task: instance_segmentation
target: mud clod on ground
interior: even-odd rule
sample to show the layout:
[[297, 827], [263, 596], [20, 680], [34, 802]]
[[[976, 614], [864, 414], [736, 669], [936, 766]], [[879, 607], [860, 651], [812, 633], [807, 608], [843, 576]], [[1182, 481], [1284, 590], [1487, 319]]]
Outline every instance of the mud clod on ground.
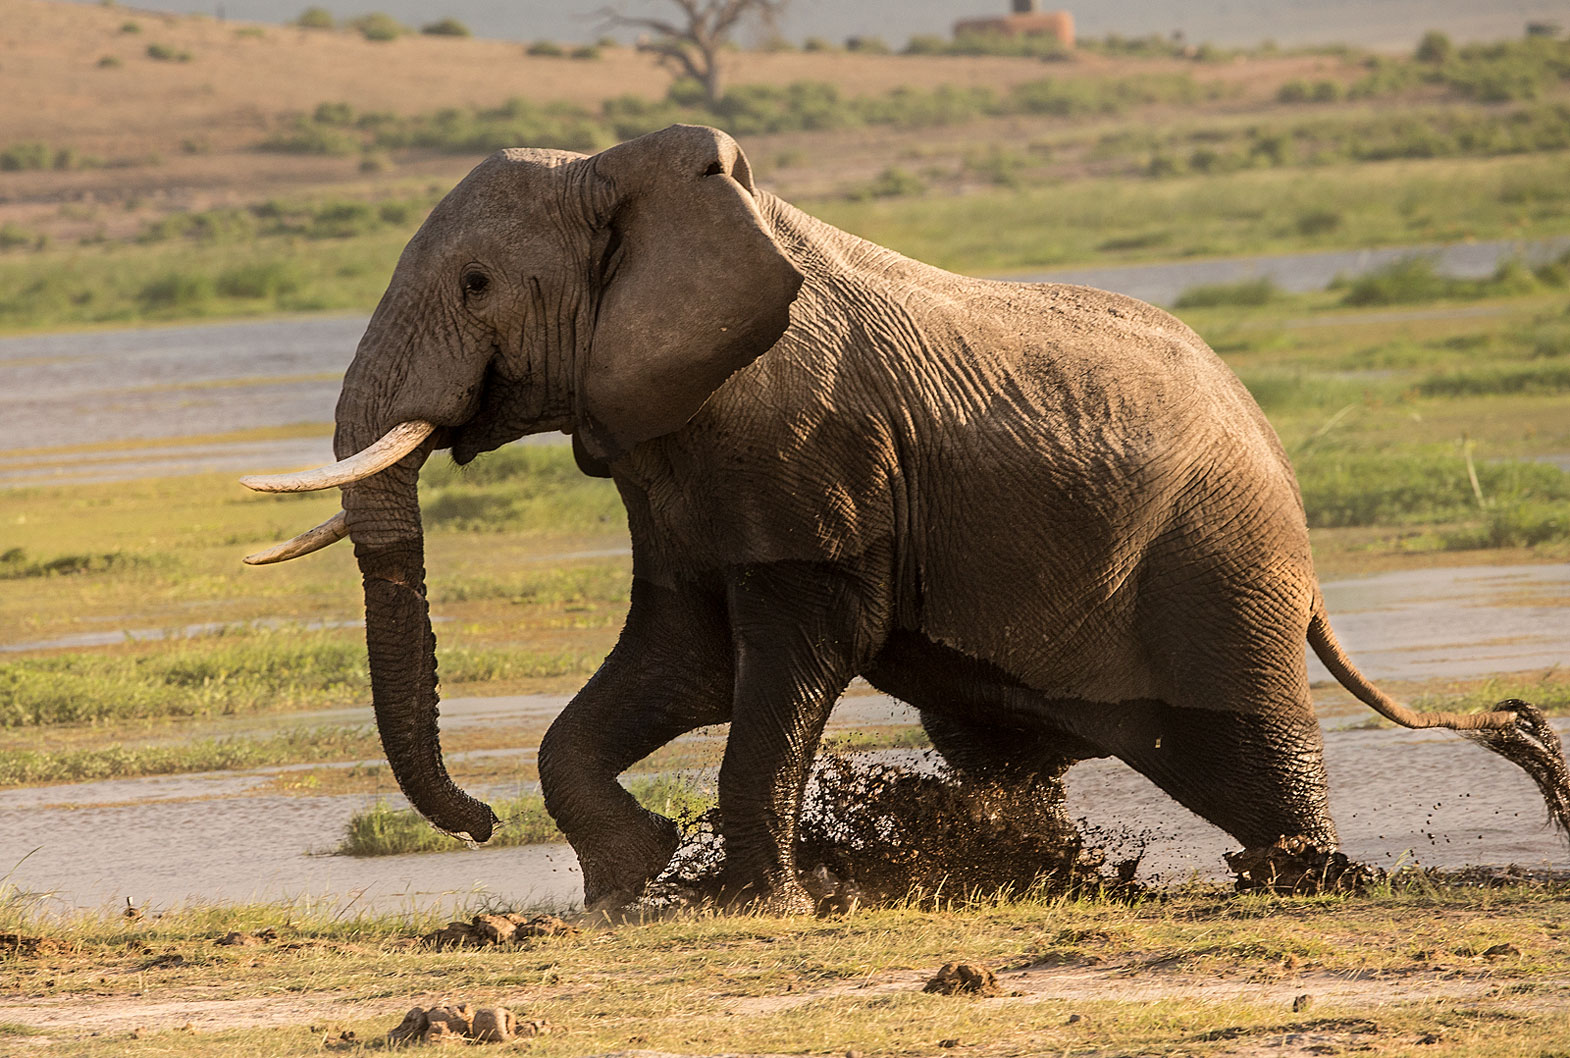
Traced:
[[1273, 844], [1225, 854], [1228, 867], [1237, 875], [1235, 885], [1238, 892], [1262, 891], [1300, 895], [1340, 892], [1361, 892], [1368, 884], [1384, 879], [1384, 872], [1352, 861], [1342, 852], [1327, 852], [1302, 835], [1278, 838]]
[[946, 995], [962, 994], [983, 997], [994, 997], [1002, 994], [993, 971], [985, 967], [966, 963], [948, 962], [925, 985], [922, 992]]
[[0, 953], [13, 953], [23, 956], [32, 956], [40, 954], [48, 954], [58, 950], [58, 943], [49, 937], [28, 936], [16, 933], [0, 933]]
[[509, 1009], [502, 1007], [485, 1007], [474, 1009], [464, 1003], [449, 1003], [429, 1008], [414, 1007], [405, 1016], [402, 1022], [387, 1034], [388, 1044], [411, 1043], [436, 1043], [459, 1040], [483, 1043], [502, 1043], [518, 1038], [544, 1035], [550, 1031], [550, 1025], [542, 1020], [519, 1020]]
[[459, 947], [478, 947], [513, 944], [528, 939], [578, 933], [578, 929], [556, 916], [545, 914], [530, 916], [510, 913], [501, 915], [487, 914], [476, 915], [471, 922], [454, 921], [422, 938], [423, 943], [438, 950]]

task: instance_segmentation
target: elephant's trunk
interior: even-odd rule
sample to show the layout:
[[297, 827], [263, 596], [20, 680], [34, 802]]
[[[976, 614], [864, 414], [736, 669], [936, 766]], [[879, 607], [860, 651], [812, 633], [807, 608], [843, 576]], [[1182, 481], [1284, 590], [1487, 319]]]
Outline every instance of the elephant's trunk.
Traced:
[[428, 450], [428, 444], [374, 477], [344, 489], [344, 510], [364, 584], [367, 643], [374, 709], [381, 741], [398, 784], [413, 806], [437, 828], [481, 843], [489, 839], [498, 820], [489, 806], [458, 789], [444, 767], [438, 735], [438, 703], [435, 643], [424, 586], [423, 545], [417, 494], [417, 474]]

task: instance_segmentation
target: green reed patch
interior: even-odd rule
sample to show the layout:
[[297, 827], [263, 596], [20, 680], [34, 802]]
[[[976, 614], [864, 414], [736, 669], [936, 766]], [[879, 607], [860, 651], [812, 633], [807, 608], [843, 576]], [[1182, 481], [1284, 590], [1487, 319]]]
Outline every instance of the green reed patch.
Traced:
[[511, 530], [524, 532], [599, 531], [624, 524], [625, 514], [614, 485], [608, 480], [586, 477], [577, 467], [570, 450], [565, 445], [513, 446], [481, 456], [464, 468], [442, 458], [428, 463], [421, 476], [422, 519], [427, 527], [469, 531]]
[[1558, 508], [1562, 525], [1565, 503], [1570, 502], [1570, 474], [1550, 464], [1519, 461], [1473, 462], [1485, 508], [1480, 506], [1470, 480], [1465, 454], [1456, 446], [1436, 446], [1417, 452], [1340, 451], [1332, 448], [1310, 449], [1293, 457], [1310, 526], [1331, 527], [1417, 524], [1475, 518], [1485, 512], [1499, 524], [1496, 532], [1468, 538], [1491, 541], [1471, 545], [1492, 547], [1526, 545], [1559, 538], [1554, 529], [1530, 527], [1552, 524], [1539, 518]]
[[[338, 855], [367, 856], [456, 851], [464, 847], [463, 841], [437, 830], [411, 808], [396, 808], [379, 799], [373, 806], [352, 816], [346, 825], [344, 837], [335, 851]], [[502, 822], [487, 846], [503, 847], [560, 842], [565, 840], [545, 809], [543, 797], [536, 792], [491, 802], [494, 810]], [[629, 778], [624, 785], [647, 809], [669, 817], [695, 817], [715, 805], [714, 791], [699, 787], [694, 780], [677, 774]]]
[[175, 744], [144, 747], [116, 747], [69, 751], [0, 751], [0, 787], [45, 783], [79, 782], [289, 764], [379, 757], [382, 751], [375, 733], [365, 728], [315, 727], [290, 729], [267, 737], [186, 740]]
[[501, 577], [458, 574], [444, 577], [432, 590], [433, 600], [440, 603], [454, 603], [501, 598], [519, 604], [554, 606], [570, 606], [592, 604], [626, 605], [630, 598], [630, 576], [625, 563], [544, 568]]
[[1178, 309], [1225, 306], [1260, 306], [1268, 304], [1281, 296], [1281, 289], [1268, 276], [1229, 283], [1199, 285], [1185, 289], [1176, 300], [1175, 305]]
[[178, 561], [171, 555], [153, 555], [123, 552], [82, 553], [61, 555], [45, 559], [33, 559], [24, 548], [16, 547], [0, 553], [0, 580], [14, 580], [88, 574], [117, 573], [138, 569], [168, 568]]
[[[369, 694], [365, 647], [355, 636], [285, 629], [230, 630], [221, 635], [157, 646], [156, 650], [133, 653], [78, 652], [0, 661], [0, 728], [156, 717], [203, 717], [275, 711], [367, 701]], [[438, 648], [438, 670], [447, 684], [588, 675], [602, 658], [570, 651], [448, 646]]]

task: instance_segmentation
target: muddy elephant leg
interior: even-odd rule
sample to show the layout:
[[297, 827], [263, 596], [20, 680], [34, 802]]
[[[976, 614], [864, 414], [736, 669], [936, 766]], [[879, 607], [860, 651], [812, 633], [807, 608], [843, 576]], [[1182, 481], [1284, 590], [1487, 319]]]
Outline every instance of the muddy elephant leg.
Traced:
[[851, 580], [835, 570], [805, 563], [788, 562], [745, 568], [731, 579], [728, 596], [736, 661], [735, 695], [730, 733], [718, 784], [726, 852], [726, 893], [772, 912], [812, 911], [814, 904], [795, 878], [795, 835], [806, 777], [831, 708], [855, 672], [859, 643], [866, 642], [861, 595]]
[[615, 779], [632, 764], [690, 729], [729, 720], [732, 687], [731, 646], [721, 602], [660, 588], [635, 577], [629, 614], [618, 643], [606, 661], [551, 725], [539, 750], [539, 774], [547, 808], [577, 853], [583, 871], [585, 907], [607, 908], [629, 903], [668, 863], [679, 840], [672, 820], [644, 809]]
[[1084, 705], [1082, 710], [1101, 731], [1102, 744], [1190, 810], [1232, 835], [1247, 848], [1270, 843], [1280, 836], [1303, 834], [1325, 849], [1335, 848], [1339, 841], [1329, 811], [1321, 732], [1311, 706], [1306, 701], [1268, 713], [1241, 713], [1177, 707], [1161, 702], [1134, 702], [1112, 706]]

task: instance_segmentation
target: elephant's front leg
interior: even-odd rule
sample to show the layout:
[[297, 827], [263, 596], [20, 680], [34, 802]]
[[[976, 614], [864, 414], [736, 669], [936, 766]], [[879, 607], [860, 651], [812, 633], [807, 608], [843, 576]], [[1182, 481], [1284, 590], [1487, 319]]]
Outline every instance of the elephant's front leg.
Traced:
[[728, 598], [735, 655], [735, 692], [731, 728], [720, 774], [719, 795], [726, 850], [725, 887], [728, 896], [777, 912], [811, 911], [814, 903], [796, 880], [794, 857], [796, 829], [806, 778], [826, 721], [835, 702], [856, 671], [863, 644], [868, 643], [867, 610], [854, 580], [841, 571], [814, 564], [790, 562], [743, 568], [731, 577]]
[[691, 729], [729, 720], [732, 686], [732, 652], [722, 599], [671, 591], [634, 578], [629, 615], [616, 647], [591, 679], [551, 725], [539, 748], [539, 775], [547, 809], [577, 853], [583, 874], [585, 907], [596, 909], [617, 907], [636, 899], [647, 883], [667, 865], [678, 844], [677, 828], [670, 819], [644, 809], [617, 781], [617, 776], [635, 762]]

